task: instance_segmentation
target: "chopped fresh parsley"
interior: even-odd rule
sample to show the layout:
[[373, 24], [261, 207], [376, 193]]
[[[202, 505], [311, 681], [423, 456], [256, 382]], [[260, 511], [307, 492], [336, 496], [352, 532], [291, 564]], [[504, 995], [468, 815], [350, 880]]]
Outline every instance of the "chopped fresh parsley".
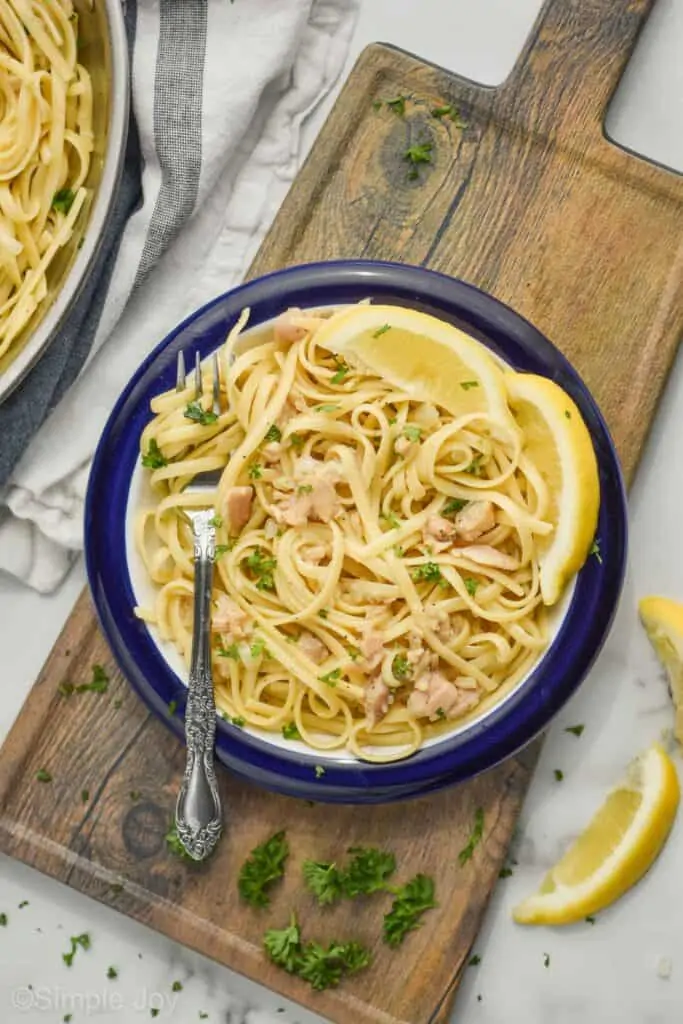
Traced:
[[464, 864], [472, 858], [475, 849], [482, 839], [484, 824], [484, 813], [483, 808], [478, 807], [475, 812], [475, 818], [473, 827], [467, 845], [458, 853], [458, 859], [460, 866], [464, 866]]
[[322, 404], [314, 407], [314, 412], [325, 413], [331, 413], [336, 411], [341, 407], [337, 404]]
[[155, 1018], [159, 1015], [160, 1011], [160, 1009], [155, 1007], [151, 1007], [153, 1008], [150, 1008], [150, 1013], [151, 1017]]
[[269, 891], [274, 883], [283, 877], [285, 863], [289, 855], [289, 848], [286, 838], [286, 834], [284, 830], [278, 832], [252, 850], [248, 858], [241, 868], [238, 880], [238, 890], [243, 900], [255, 907], [267, 907], [270, 903]]
[[479, 581], [471, 577], [464, 578], [464, 583], [467, 591], [470, 596], [474, 597], [479, 586]]
[[403, 117], [405, 114], [405, 107], [407, 96], [400, 95], [392, 99], [385, 101], [388, 108], [399, 117]]
[[554, 776], [555, 780], [559, 782], [563, 780], [564, 778], [564, 774], [562, 770], [558, 769], [554, 769]]
[[200, 1020], [204, 1020], [208, 1019], [209, 1015], [209, 1014], [203, 1011], [200, 1011], [198, 1016]]
[[346, 867], [340, 869], [335, 863], [324, 863], [312, 861], [305, 861], [303, 867], [304, 880], [307, 887], [317, 898], [320, 904], [330, 904], [344, 897], [351, 899], [382, 891], [390, 891], [386, 883], [397, 867], [394, 854], [375, 848], [351, 848], [348, 852], [353, 855]]
[[461, 119], [460, 115], [456, 107], [451, 104], [437, 107], [432, 109], [431, 114], [433, 117], [438, 119], [447, 118], [455, 123], [458, 128], [467, 128], [467, 123]]
[[408, 175], [409, 180], [416, 180], [419, 176], [418, 166], [422, 164], [429, 164], [433, 163], [433, 159], [432, 154], [433, 146], [431, 142], [422, 142], [409, 147], [403, 154], [403, 159], [411, 165], [411, 169]]
[[477, 477], [481, 475], [483, 467], [482, 465], [484, 458], [484, 454], [479, 454], [473, 458], [469, 465], [465, 468], [464, 472]]
[[140, 800], [142, 795], [140, 791], [132, 790], [129, 794], [131, 801], [136, 802]]
[[419, 442], [422, 434], [422, 428], [413, 424], [406, 424], [403, 429], [402, 433], [410, 442]]
[[585, 728], [584, 724], [579, 724], [574, 726], [566, 727], [564, 731], [572, 734], [577, 737], [581, 736]]
[[209, 425], [215, 423], [218, 418], [217, 414], [210, 410], [204, 410], [199, 401], [195, 401], [189, 402], [185, 410], [184, 415], [188, 419], [201, 425]]
[[215, 549], [214, 558], [215, 561], [219, 560], [224, 554], [229, 552], [234, 547], [234, 543], [229, 543], [227, 544], [220, 544], [216, 545]]
[[22, 900], [18, 905], [18, 909], [22, 909], [29, 905], [29, 901], [27, 900]]
[[339, 900], [343, 894], [343, 875], [334, 863], [325, 863], [308, 860], [303, 863], [303, 874], [305, 885], [313, 894], [320, 905], [330, 905]]
[[479, 387], [479, 382], [475, 380], [470, 380], [468, 381], [464, 381], [460, 383], [461, 388], [466, 391], [475, 388]]
[[67, 967], [71, 967], [76, 953], [79, 948], [87, 951], [91, 945], [90, 937], [88, 933], [83, 933], [77, 936], [71, 936], [70, 941], [71, 947], [69, 952], [62, 954], [62, 958]]
[[413, 580], [417, 582], [424, 581], [431, 583], [441, 583], [443, 577], [439, 566], [433, 562], [428, 562], [413, 569], [411, 575]]
[[289, 925], [283, 929], [269, 929], [264, 935], [264, 948], [270, 959], [289, 973], [295, 973], [297, 968], [301, 952], [301, 933], [295, 916], [292, 912]]
[[113, 980], [118, 977], [118, 971], [114, 966], [110, 966], [107, 971], [107, 975], [106, 975], [108, 979]]
[[467, 966], [478, 966], [481, 962], [481, 958], [478, 954], [474, 954], [469, 958]]
[[593, 555], [595, 557], [599, 564], [603, 563], [600, 547], [600, 540], [597, 538], [595, 538], [591, 547], [590, 551], [590, 555]]
[[353, 847], [348, 852], [354, 855], [344, 872], [342, 882], [344, 895], [349, 898], [366, 895], [385, 890], [387, 880], [394, 872], [396, 868], [396, 860], [393, 853], [374, 848]]
[[333, 687], [337, 684], [342, 675], [341, 668], [336, 668], [325, 674], [318, 677], [319, 680]]
[[336, 987], [344, 974], [350, 974], [362, 969], [370, 964], [371, 956], [368, 950], [356, 943], [341, 944], [333, 941], [326, 948], [316, 942], [309, 942], [303, 948], [297, 974], [309, 983], [314, 990], [321, 991], [329, 987]]
[[335, 385], [343, 383], [344, 380], [350, 371], [350, 368], [343, 359], [337, 359], [337, 369], [331, 379], [331, 384]]
[[313, 492], [313, 486], [309, 484], [304, 484], [297, 486], [297, 494], [302, 495], [309, 494]]
[[258, 463], [251, 463], [248, 469], [248, 475], [250, 479], [257, 480], [262, 478], [262, 466]]
[[375, 111], [379, 111], [382, 107], [382, 101], [380, 100], [374, 100], [372, 106]]
[[44, 768], [40, 768], [36, 773], [36, 777], [37, 781], [44, 783], [48, 783], [53, 780], [53, 776], [49, 771]]
[[183, 990], [183, 986], [181, 982], [175, 979], [171, 987], [172, 992], [179, 992]]
[[271, 557], [262, 548], [258, 547], [242, 560], [242, 567], [250, 570], [256, 580], [256, 588], [259, 590], [275, 590], [274, 575], [274, 571], [277, 565], [276, 559]]
[[238, 644], [234, 642], [227, 647], [220, 645], [216, 648], [216, 652], [219, 657], [229, 658], [233, 660], [239, 660], [240, 656]]
[[591, 915], [588, 915], [585, 919], [586, 922], [592, 925], [594, 925], [596, 921], [595, 917]]
[[468, 501], [460, 498], [453, 498], [448, 500], [441, 511], [441, 515], [445, 516], [457, 513], [463, 509], [468, 503]]
[[67, 681], [62, 682], [58, 687], [58, 691], [60, 695], [67, 698], [74, 694], [78, 694], [86, 692], [103, 693], [107, 691], [109, 683], [109, 679], [107, 674], [102, 665], [96, 664], [92, 666], [92, 677], [89, 683], [76, 685]]
[[290, 443], [298, 452], [304, 447], [305, 440], [302, 436], [296, 433], [292, 433], [289, 438]]
[[418, 874], [406, 884], [395, 891], [395, 897], [391, 910], [385, 915], [383, 923], [383, 932], [384, 940], [391, 948], [397, 948], [403, 941], [406, 935], [420, 926], [423, 913], [428, 910], [437, 906], [434, 896], [434, 883], [433, 879], [423, 874]]
[[404, 154], [404, 159], [412, 164], [431, 163], [433, 162], [432, 154], [433, 146], [432, 142], [423, 142], [412, 146], [407, 149]]
[[264, 936], [264, 948], [270, 959], [289, 973], [297, 975], [308, 982], [317, 992], [338, 985], [343, 976], [354, 973], [368, 966], [371, 961], [370, 952], [359, 944], [354, 942], [343, 944], [333, 940], [326, 948], [317, 942], [302, 944], [300, 928], [293, 913], [289, 925], [283, 929], [269, 929]]
[[222, 528], [224, 520], [222, 516], [215, 514], [209, 521], [208, 525], [212, 526], [215, 528]]
[[391, 528], [395, 529], [399, 528], [401, 524], [399, 520], [394, 513], [381, 513], [379, 518], [388, 524]]
[[270, 443], [277, 443], [281, 441], [282, 437], [282, 433], [280, 429], [276, 424], [272, 424], [267, 431], [264, 437], [264, 441]]
[[6, 913], [2, 912], [1, 914], [0, 912], [0, 926], [5, 927], [7, 926], [8, 921], [8, 917]]
[[182, 859], [195, 862], [186, 850], [182, 843], [178, 834], [176, 824], [172, 823], [171, 827], [165, 837], [165, 839], [169, 852], [170, 852]]
[[282, 734], [285, 739], [291, 740], [300, 739], [301, 735], [295, 722], [292, 721], [282, 726]]
[[377, 338], [387, 332], [391, 329], [391, 324], [384, 324], [375, 331], [372, 336], [373, 338]]
[[229, 720], [235, 727], [242, 728], [246, 725], [246, 719], [241, 716], [232, 716]]
[[65, 215], [68, 214], [76, 198], [76, 194], [71, 188], [63, 188], [54, 193], [52, 203], [52, 208]]
[[322, 620], [327, 620], [329, 615], [329, 610], [326, 608], [322, 608], [318, 611], [318, 615]]
[[320, 765], [316, 765], [314, 769], [315, 774], [316, 778], [320, 779], [321, 777], [325, 775], [325, 768]]
[[397, 680], [404, 681], [411, 677], [412, 671], [411, 666], [406, 655], [401, 653], [395, 655], [392, 661], [392, 673]]
[[84, 788], [81, 792], [81, 799], [82, 803], [86, 803], [88, 802], [90, 797], [89, 790]]
[[261, 637], [257, 637], [250, 646], [250, 653], [252, 658], [256, 658], [262, 656], [270, 659], [271, 655], [266, 645], [266, 641]]
[[168, 713], [171, 717], [176, 713], [178, 706], [177, 700], [171, 700], [167, 706]]
[[445, 711], [442, 707], [438, 707], [436, 712], [437, 718], [440, 720], [445, 720], [447, 716]]
[[505, 879], [513, 875], [513, 869], [505, 865], [499, 872], [498, 878]]
[[149, 444], [147, 453], [142, 455], [142, 464], [144, 468], [156, 469], [167, 465], [168, 461], [160, 450], [156, 440], [152, 438]]

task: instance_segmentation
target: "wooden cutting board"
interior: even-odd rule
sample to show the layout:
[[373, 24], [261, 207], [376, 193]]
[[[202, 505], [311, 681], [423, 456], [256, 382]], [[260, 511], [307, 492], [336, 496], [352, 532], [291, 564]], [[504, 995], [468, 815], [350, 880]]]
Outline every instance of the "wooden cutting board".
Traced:
[[[215, 859], [200, 868], [187, 867], [168, 853], [164, 840], [184, 759], [181, 746], [147, 711], [112, 668], [108, 695], [58, 696], [60, 681], [87, 682], [93, 663], [112, 664], [87, 596], [81, 597], [0, 754], [0, 849], [296, 1000], [334, 1022], [426, 1024], [445, 1020], [503, 859], [538, 751], [537, 745], [467, 785], [410, 803], [366, 810], [308, 804], [256, 790], [221, 773], [230, 827]], [[604, 111], [651, 6], [651, 0], [550, 0], [510, 78], [499, 89], [483, 88], [386, 46], [372, 46], [363, 53], [249, 272], [253, 276], [288, 264], [339, 257], [380, 257], [429, 266], [482, 286], [529, 318], [569, 356], [597, 397], [614, 435], [628, 480], [632, 476], [683, 326], [683, 180], [612, 145], [602, 133]], [[396, 851], [403, 879], [421, 870], [436, 877], [440, 905], [396, 953], [379, 942], [383, 906], [352, 904], [322, 915], [301, 892], [300, 865], [304, 858], [333, 859], [355, 844], [381, 844]], [[325, 939], [355, 937], [373, 946], [377, 964], [338, 988], [321, 994], [265, 963], [260, 946], [264, 928], [285, 922], [295, 907], [308, 935]], [[235, 884], [238, 869], [253, 845], [286, 826], [292, 851], [289, 872], [269, 911], [258, 913], [239, 905]], [[464, 868], [457, 862], [480, 806], [486, 815], [483, 841]], [[420, 164], [413, 178], [404, 155], [410, 146], [430, 142], [432, 162]], [[430, 111], [453, 104], [465, 125]], [[403, 117], [383, 101], [407, 96]], [[40, 767], [52, 772], [51, 784], [35, 780]]]

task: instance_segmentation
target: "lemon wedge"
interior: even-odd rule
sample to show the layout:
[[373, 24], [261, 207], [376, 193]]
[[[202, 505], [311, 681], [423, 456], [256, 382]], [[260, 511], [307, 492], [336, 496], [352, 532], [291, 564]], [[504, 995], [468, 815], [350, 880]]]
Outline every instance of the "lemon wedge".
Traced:
[[549, 606], [557, 602], [567, 581], [581, 568], [590, 551], [597, 525], [600, 495], [597, 461], [590, 435], [579, 410], [573, 401], [557, 384], [546, 378], [530, 374], [508, 373], [505, 378], [511, 407], [524, 436], [524, 451], [539, 471], [548, 488], [549, 506], [544, 517], [553, 523], [555, 529], [547, 539], [539, 539], [540, 584], [544, 603]]
[[367, 304], [350, 307], [333, 315], [316, 333], [316, 343], [331, 351], [363, 366], [401, 389], [417, 401], [431, 401], [456, 416], [477, 413], [486, 414], [508, 435], [517, 436], [518, 432], [508, 406], [503, 372], [484, 345], [457, 328], [430, 315], [407, 308]]
[[675, 709], [674, 733], [678, 741], [683, 743], [683, 605], [663, 597], [651, 596], [642, 599], [639, 603], [639, 613], [649, 639], [668, 674], [671, 694]]
[[617, 899], [640, 879], [652, 864], [662, 848], [673, 823], [680, 797], [678, 778], [672, 761], [659, 744], [655, 744], [632, 762], [622, 783], [609, 793], [604, 803], [586, 829], [546, 876], [538, 892], [525, 900], [514, 909], [513, 916], [517, 923], [555, 925], [576, 922], [603, 909]]

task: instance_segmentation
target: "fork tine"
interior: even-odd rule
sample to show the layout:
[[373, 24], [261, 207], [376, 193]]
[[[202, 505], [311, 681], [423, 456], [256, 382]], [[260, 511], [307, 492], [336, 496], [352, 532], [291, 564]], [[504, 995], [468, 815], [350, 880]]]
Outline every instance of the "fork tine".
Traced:
[[201, 367], [201, 361], [199, 353], [197, 351], [195, 361], [195, 397], [197, 401], [202, 397], [203, 391], [203, 387]]
[[184, 390], [186, 385], [186, 372], [185, 365], [184, 352], [182, 349], [178, 352], [177, 361], [176, 391], [180, 392]]
[[220, 378], [220, 368], [219, 364], [218, 353], [214, 352], [212, 357], [213, 375], [213, 399], [212, 410], [216, 415], [220, 415], [221, 411]]

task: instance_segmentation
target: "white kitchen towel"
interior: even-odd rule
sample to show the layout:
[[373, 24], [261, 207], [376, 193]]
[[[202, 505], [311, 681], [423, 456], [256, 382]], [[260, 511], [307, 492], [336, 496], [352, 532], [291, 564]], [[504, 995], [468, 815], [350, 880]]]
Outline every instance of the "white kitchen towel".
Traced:
[[92, 452], [116, 397], [144, 356], [185, 316], [200, 305], [239, 282], [299, 166], [301, 124], [339, 76], [348, 51], [358, 0], [136, 0], [128, 0], [127, 21], [135, 20], [132, 60], [133, 108], [142, 158], [142, 203], [127, 222], [95, 336], [83, 370], [30, 443], [4, 490], [0, 523], [0, 568], [45, 593], [59, 585], [82, 547], [83, 502]]

